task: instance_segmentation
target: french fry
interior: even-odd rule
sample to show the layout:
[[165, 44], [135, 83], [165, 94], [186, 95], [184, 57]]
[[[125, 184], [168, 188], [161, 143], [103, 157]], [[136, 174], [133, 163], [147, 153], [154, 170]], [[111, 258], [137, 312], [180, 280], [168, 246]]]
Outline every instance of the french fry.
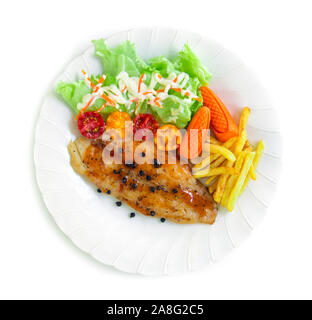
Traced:
[[[220, 177], [218, 180], [217, 187], [213, 197], [214, 197], [214, 199], [218, 204], [221, 201], [224, 190], [226, 183], [227, 180], [229, 176], [225, 174], [225, 175], [220, 176]], [[226, 166], [226, 167], [231, 168], [232, 168], [233, 164], [234, 163], [228, 160], [227, 159]]]
[[[253, 163], [251, 167], [248, 176], [249, 174], [252, 180], [256, 180], [256, 173], [253, 165]], [[252, 148], [250, 144], [249, 146], [249, 144], [248, 140], [247, 140], [243, 149], [243, 151], [250, 152], [252, 152]], [[248, 142], [248, 146], [247, 144]]]
[[208, 178], [205, 182], [206, 185], [210, 185], [214, 180], [217, 180], [217, 176], [212, 176]]
[[[226, 161], [226, 160], [223, 156], [219, 158], [210, 165], [210, 167], [211, 169], [216, 168], [222, 165], [225, 165]], [[216, 179], [216, 176], [212, 176], [208, 178], [205, 182], [206, 185], [209, 185], [212, 181]]]
[[227, 208], [229, 211], [233, 211], [236, 202], [239, 196], [239, 195], [247, 176], [256, 154], [255, 152], [251, 152], [246, 155], [243, 166], [239, 175], [232, 190], [231, 191], [228, 201]]
[[240, 118], [239, 125], [239, 135], [241, 135], [242, 131], [245, 130], [250, 114], [250, 108], [246, 107], [244, 107]]
[[236, 159], [235, 155], [228, 149], [224, 147], [217, 145], [210, 144], [210, 153], [216, 153], [220, 154], [230, 161], [234, 162]]
[[[194, 171], [200, 170], [206, 167], [211, 163], [220, 157], [222, 155], [216, 154], [214, 154], [204, 159], [198, 164], [196, 164], [193, 168]], [[238, 139], [237, 137], [233, 137], [221, 145], [225, 148], [231, 148], [237, 140]]]
[[256, 179], [256, 174], [253, 164], [252, 164], [248, 175], [252, 178], [251, 179], [255, 181]]
[[199, 172], [197, 172], [194, 174], [192, 175], [196, 178], [200, 178], [213, 176], [222, 175], [238, 175], [238, 171], [236, 170], [232, 167], [228, 167], [224, 166], [225, 167], [220, 167], [214, 168], [212, 169], [208, 168]]
[[[222, 165], [225, 166], [226, 160], [223, 156], [219, 158], [211, 164], [210, 165], [211, 170], [212, 168], [216, 168]], [[206, 180], [205, 184], [208, 185], [215, 179], [217, 178], [214, 176], [212, 176]]]
[[[227, 175], [222, 175], [218, 180], [218, 182], [216, 190], [214, 194], [214, 200], [219, 204], [221, 200], [224, 192], [227, 180], [230, 177]], [[247, 135], [246, 130], [243, 130], [237, 140], [234, 147], [234, 155], [237, 157], [242, 150], [244, 146], [247, 139]], [[229, 167], [233, 167], [233, 162], [228, 160], [227, 161], [226, 166]]]
[[[260, 159], [261, 159], [262, 153], [263, 155], [264, 145], [263, 140], [261, 140], [258, 144], [255, 151], [256, 152], [255, 157], [253, 163], [253, 167], [255, 171], [257, 167]], [[239, 195], [241, 195], [243, 191], [244, 191], [250, 180], [251, 177], [248, 173], [248, 176], [246, 178], [242, 188]]]
[[236, 201], [246, 187], [250, 179], [256, 180], [256, 169], [263, 152], [264, 146], [263, 141], [259, 142], [255, 149], [251, 144], [247, 138], [246, 126], [250, 115], [250, 108], [244, 107], [240, 118], [238, 130], [238, 136], [234, 137], [223, 143], [211, 136], [207, 137], [203, 150], [202, 156], [207, 156], [198, 164], [193, 167], [193, 177], [198, 178], [208, 177], [205, 182], [210, 193], [216, 202], [221, 204], [221, 206], [226, 207], [229, 211], [233, 211]]
[[[221, 205], [224, 207], [226, 207], [229, 196], [234, 185], [237, 179], [237, 176], [231, 176], [227, 181], [221, 201]], [[234, 167], [238, 172], [240, 172], [246, 155], [246, 151], [242, 151], [238, 156], [237, 160]]]
[[[215, 168], [220, 166], [227, 160], [222, 156], [220, 157], [216, 160], [210, 164], [210, 168]], [[225, 166], [225, 163], [224, 164]]]
[[208, 189], [211, 195], [216, 189], [217, 185], [217, 179], [215, 182], [208, 187]]
[[241, 131], [241, 133], [237, 140], [234, 151], [234, 155], [237, 157], [238, 155], [242, 150], [246, 142], [247, 138], [247, 133], [245, 129]]

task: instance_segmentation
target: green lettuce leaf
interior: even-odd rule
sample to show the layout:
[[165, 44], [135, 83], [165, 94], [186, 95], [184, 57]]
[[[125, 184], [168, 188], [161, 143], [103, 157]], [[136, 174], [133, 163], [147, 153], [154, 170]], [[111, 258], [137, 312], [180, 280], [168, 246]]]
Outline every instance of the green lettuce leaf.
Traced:
[[[130, 77], [140, 77], [141, 74], [149, 70], [149, 66], [138, 56], [135, 50], [134, 44], [129, 41], [126, 41], [113, 49], [107, 47], [103, 38], [98, 40], [94, 40], [93, 43], [95, 47], [95, 54], [100, 58], [102, 65], [104, 74], [109, 75], [110, 83], [114, 77], [115, 81], [117, 76], [120, 72], [124, 71], [128, 73]], [[103, 85], [108, 85], [105, 81]]]
[[200, 60], [190, 48], [188, 44], [185, 44], [183, 49], [182, 49], [174, 60], [175, 67], [182, 72], [188, 73], [191, 78], [198, 78], [198, 79], [202, 85], [207, 85], [209, 82], [212, 76], [205, 67]]
[[150, 105], [149, 107], [148, 102], [147, 100], [144, 100], [140, 103], [139, 104], [137, 108], [137, 114], [148, 113], [149, 113], [150, 109]]
[[149, 69], [149, 67], [144, 61], [144, 60], [139, 57], [136, 52], [134, 43], [132, 43], [128, 40], [122, 43], [114, 49], [113, 50], [114, 53], [118, 55], [124, 55], [131, 59], [138, 70], [139, 70], [140, 74], [144, 73], [145, 72]]
[[168, 77], [170, 73], [175, 72], [176, 74], [181, 73], [177, 71], [173, 63], [168, 59], [164, 56], [158, 56], [160, 57], [156, 57], [149, 60], [149, 64], [152, 69], [160, 73], [161, 75], [162, 76], [166, 78]]
[[83, 80], [79, 80], [81, 81], [71, 83], [67, 83], [62, 81], [58, 83], [56, 91], [62, 98], [72, 109], [77, 115], [80, 112], [77, 108], [77, 104], [80, 103], [85, 95], [91, 92], [91, 89], [87, 86]]
[[191, 119], [191, 104], [187, 100], [179, 98], [175, 96], [170, 96], [162, 102], [164, 108], [160, 108], [156, 106], [151, 106], [154, 116], [160, 120], [160, 122], [173, 124], [179, 128], [185, 128]]

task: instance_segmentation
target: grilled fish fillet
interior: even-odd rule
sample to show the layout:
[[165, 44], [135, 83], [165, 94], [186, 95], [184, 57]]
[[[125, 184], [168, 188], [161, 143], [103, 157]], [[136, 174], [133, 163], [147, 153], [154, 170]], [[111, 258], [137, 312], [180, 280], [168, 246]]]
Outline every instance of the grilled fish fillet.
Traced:
[[159, 167], [146, 163], [130, 167], [123, 164], [105, 164], [102, 159], [102, 152], [104, 147], [101, 142], [95, 143], [85, 138], [81, 137], [70, 143], [68, 147], [71, 155], [71, 164], [75, 171], [80, 174], [85, 176], [100, 189], [104, 192], [110, 191], [111, 195], [124, 202], [134, 209], [145, 215], [161, 218], [165, 218], [175, 223], [186, 224], [196, 223], [213, 224], [216, 218], [217, 212], [216, 204], [206, 188], [192, 176], [191, 171], [188, 165], [176, 164], [164, 164]]

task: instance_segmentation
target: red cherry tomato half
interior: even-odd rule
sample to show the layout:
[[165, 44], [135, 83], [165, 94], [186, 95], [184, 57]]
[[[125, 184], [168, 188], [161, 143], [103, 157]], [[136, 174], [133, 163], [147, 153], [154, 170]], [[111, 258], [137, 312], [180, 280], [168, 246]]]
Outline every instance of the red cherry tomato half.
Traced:
[[89, 139], [94, 139], [98, 138], [104, 133], [105, 127], [105, 123], [103, 117], [98, 113], [91, 111], [87, 111], [89, 112], [82, 113], [79, 117], [77, 122], [78, 128], [81, 134], [85, 137]]
[[134, 135], [138, 130], [143, 129], [147, 129], [152, 131], [153, 135], [155, 135], [159, 126], [159, 125], [155, 118], [150, 114], [139, 114], [134, 120], [133, 131], [134, 129]]

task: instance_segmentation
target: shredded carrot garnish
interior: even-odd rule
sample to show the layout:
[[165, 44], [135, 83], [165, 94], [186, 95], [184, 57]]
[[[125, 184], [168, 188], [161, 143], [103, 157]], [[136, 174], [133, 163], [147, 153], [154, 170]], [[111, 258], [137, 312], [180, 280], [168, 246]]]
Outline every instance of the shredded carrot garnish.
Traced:
[[147, 91], [147, 92], [142, 93], [143, 95], [152, 94], [152, 92], [151, 91]]
[[94, 83], [93, 85], [93, 83], [90, 78], [91, 77], [88, 77], [86, 73], [85, 70], [82, 70], [82, 74], [83, 72], [84, 76], [87, 76], [86, 79], [87, 77], [87, 79], [90, 83], [91, 88], [94, 89], [96, 87]]
[[185, 96], [189, 97], [190, 95], [190, 93], [189, 92], [185, 92]]
[[113, 106], [116, 106], [116, 103], [106, 95], [104, 93], [100, 96]]
[[163, 92], [166, 90], [164, 89], [158, 89], [156, 92], [158, 93]]
[[84, 108], [81, 109], [82, 113], [83, 112], [86, 110], [88, 110], [86, 109], [90, 106], [94, 99], [94, 97], [92, 97], [89, 101]]
[[96, 87], [94, 83], [93, 83], [89, 77], [87, 79], [90, 83], [91, 88], [94, 89]]
[[158, 97], [157, 96], [154, 100], [155, 105], [161, 108], [162, 108], [162, 106], [158, 101], [161, 99]]
[[160, 79], [162, 79], [162, 76], [159, 74], [157, 74], [157, 77]]
[[175, 84], [177, 82], [178, 78], [177, 76], [173, 81]]
[[138, 88], [138, 92], [140, 92], [141, 88], [141, 85], [143, 81], [144, 75], [145, 74], [142, 74], [139, 80]]
[[127, 89], [127, 86], [126, 86], [120, 91], [123, 92]]
[[99, 80], [98, 84], [103, 84], [105, 80], [105, 76], [103, 74]]
[[97, 84], [93, 90], [94, 93], [98, 92], [98, 91], [105, 80], [105, 76], [103, 75], [102, 75]]
[[171, 87], [171, 89], [177, 92], [182, 92], [182, 89], [180, 88], [175, 88]]
[[100, 85], [99, 87], [98, 85], [94, 88], [93, 93], [97, 93], [100, 87]]

